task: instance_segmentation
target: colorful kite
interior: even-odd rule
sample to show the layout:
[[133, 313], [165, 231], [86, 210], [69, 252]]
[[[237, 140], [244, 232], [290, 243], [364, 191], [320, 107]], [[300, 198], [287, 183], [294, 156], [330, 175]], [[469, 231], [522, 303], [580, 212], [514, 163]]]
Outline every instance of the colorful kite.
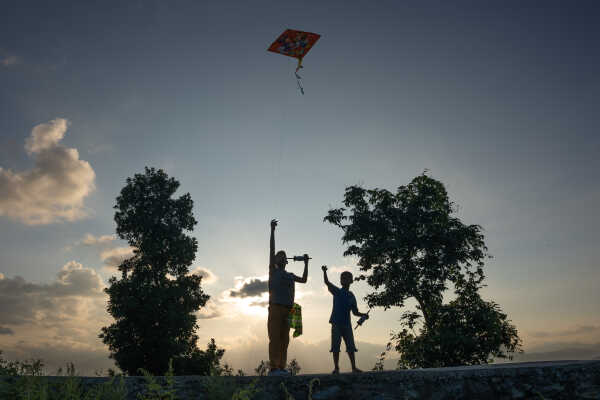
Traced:
[[303, 95], [304, 92], [300, 82], [301, 77], [297, 73], [300, 68], [303, 68], [302, 63], [302, 59], [308, 52], [320, 37], [320, 35], [314, 33], [295, 30], [287, 29], [272, 43], [268, 50], [269, 51], [296, 58], [298, 58], [298, 65], [295, 72], [299, 89], [300, 89]]

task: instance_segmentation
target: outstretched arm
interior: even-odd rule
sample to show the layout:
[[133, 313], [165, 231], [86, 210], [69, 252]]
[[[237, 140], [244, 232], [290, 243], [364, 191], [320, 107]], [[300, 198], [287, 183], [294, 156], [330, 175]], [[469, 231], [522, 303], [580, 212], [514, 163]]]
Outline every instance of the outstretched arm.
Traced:
[[309, 257], [308, 259], [308, 254], [304, 254], [304, 269], [303, 274], [301, 278], [297, 277], [296, 276], [294, 280], [299, 283], [305, 283], [307, 282], [308, 268], [308, 263]]
[[274, 263], [275, 253], [275, 236], [274, 238], [275, 230], [276, 225], [277, 227], [277, 222], [274, 218], [271, 222], [270, 243], [270, 250], [269, 265], [270, 269]]

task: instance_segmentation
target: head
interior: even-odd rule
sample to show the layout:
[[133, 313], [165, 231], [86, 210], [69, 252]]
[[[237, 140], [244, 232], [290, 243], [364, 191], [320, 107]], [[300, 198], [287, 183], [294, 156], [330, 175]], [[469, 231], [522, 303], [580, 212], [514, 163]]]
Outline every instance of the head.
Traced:
[[353, 281], [353, 277], [352, 273], [348, 271], [344, 271], [340, 276], [340, 282], [343, 287], [349, 287]]
[[288, 264], [287, 257], [285, 251], [281, 250], [275, 254], [274, 263], [280, 268], [285, 269], [286, 265]]

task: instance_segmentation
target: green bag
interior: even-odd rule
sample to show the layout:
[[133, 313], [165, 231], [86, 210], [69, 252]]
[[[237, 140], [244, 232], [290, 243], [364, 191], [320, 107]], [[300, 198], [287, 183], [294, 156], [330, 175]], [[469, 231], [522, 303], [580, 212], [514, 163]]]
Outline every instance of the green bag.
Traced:
[[293, 337], [299, 337], [302, 333], [302, 323], [301, 306], [296, 303], [295, 302], [288, 316], [288, 320], [290, 329], [294, 329]]

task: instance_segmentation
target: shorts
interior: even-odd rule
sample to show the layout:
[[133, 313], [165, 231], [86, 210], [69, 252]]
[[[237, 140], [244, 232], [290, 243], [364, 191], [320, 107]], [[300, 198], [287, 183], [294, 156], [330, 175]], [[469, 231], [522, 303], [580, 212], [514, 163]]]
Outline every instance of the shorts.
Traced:
[[331, 347], [330, 352], [339, 353], [340, 349], [341, 340], [343, 337], [346, 348], [346, 352], [353, 353], [358, 351], [355, 346], [352, 328], [350, 324], [346, 325], [341, 325], [331, 324]]

